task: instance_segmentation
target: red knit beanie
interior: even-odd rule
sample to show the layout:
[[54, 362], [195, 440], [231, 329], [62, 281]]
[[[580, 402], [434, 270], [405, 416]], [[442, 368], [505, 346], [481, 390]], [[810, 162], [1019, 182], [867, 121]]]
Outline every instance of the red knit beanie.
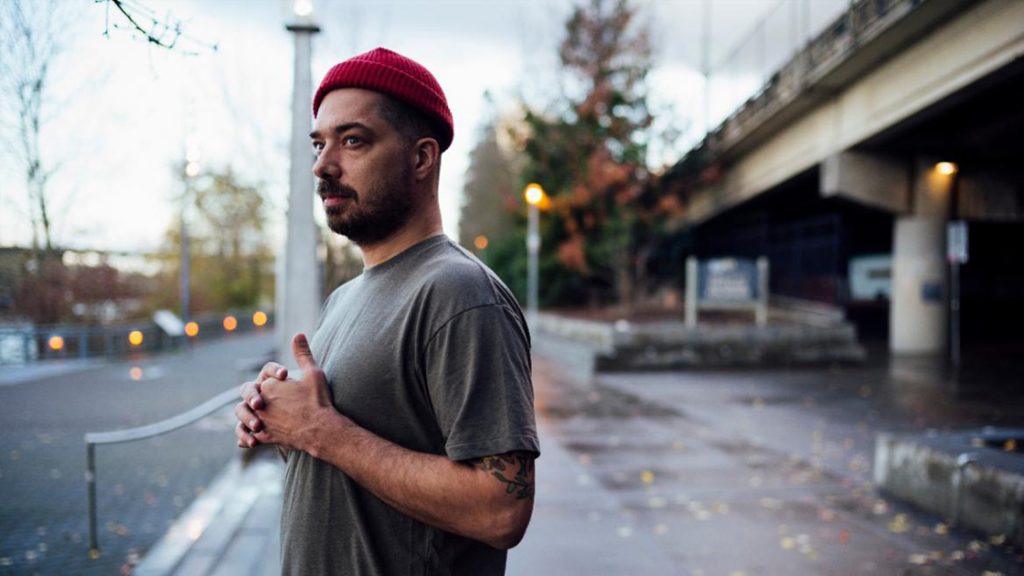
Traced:
[[341, 88], [361, 88], [385, 94], [405, 103], [437, 120], [441, 130], [439, 144], [442, 152], [450, 146], [454, 134], [453, 119], [444, 94], [435, 77], [422, 65], [393, 51], [382, 48], [377, 48], [338, 64], [329, 70], [323, 79], [313, 99], [313, 114], [315, 119], [321, 103], [328, 92]]

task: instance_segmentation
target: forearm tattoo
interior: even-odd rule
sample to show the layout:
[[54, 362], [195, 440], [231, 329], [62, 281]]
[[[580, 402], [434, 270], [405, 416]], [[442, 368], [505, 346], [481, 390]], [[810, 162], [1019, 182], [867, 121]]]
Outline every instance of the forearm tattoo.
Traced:
[[487, 472], [498, 481], [505, 485], [505, 494], [514, 495], [517, 500], [532, 498], [534, 494], [534, 455], [524, 452], [512, 452], [504, 454], [484, 457], [476, 460], [473, 465]]

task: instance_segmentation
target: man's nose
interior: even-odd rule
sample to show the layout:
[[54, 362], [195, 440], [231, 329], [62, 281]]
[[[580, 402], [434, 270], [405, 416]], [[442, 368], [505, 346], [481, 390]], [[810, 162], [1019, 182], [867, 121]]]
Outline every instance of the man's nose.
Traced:
[[316, 177], [323, 179], [336, 179], [340, 177], [341, 173], [340, 164], [328, 154], [327, 155], [326, 150], [320, 153], [316, 158], [313, 167], [313, 172]]

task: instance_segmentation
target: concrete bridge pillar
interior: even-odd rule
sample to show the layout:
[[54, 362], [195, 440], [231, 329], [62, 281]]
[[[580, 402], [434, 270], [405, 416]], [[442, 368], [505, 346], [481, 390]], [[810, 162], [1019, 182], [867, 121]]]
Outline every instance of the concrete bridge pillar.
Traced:
[[909, 199], [909, 212], [905, 215], [897, 216], [894, 223], [892, 273], [892, 296], [890, 308], [890, 351], [900, 354], [941, 354], [947, 348], [947, 266], [945, 256], [945, 229], [949, 214], [950, 196], [955, 175], [940, 173], [935, 160], [918, 159], [915, 165]]

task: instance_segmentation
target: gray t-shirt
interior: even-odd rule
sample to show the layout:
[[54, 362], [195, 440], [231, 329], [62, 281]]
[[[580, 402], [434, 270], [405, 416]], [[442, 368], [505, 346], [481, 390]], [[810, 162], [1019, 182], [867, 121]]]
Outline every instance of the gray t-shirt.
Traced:
[[[484, 264], [443, 236], [431, 237], [341, 286], [328, 298], [310, 348], [327, 376], [335, 407], [357, 424], [390, 441], [414, 451], [444, 455], [455, 462], [513, 451], [540, 452], [534, 417], [528, 328], [513, 294]], [[334, 467], [303, 452], [291, 452], [287, 461], [282, 518], [282, 570], [283, 574], [336, 575], [483, 575], [504, 573], [506, 552], [416, 521], [388, 505]]]

